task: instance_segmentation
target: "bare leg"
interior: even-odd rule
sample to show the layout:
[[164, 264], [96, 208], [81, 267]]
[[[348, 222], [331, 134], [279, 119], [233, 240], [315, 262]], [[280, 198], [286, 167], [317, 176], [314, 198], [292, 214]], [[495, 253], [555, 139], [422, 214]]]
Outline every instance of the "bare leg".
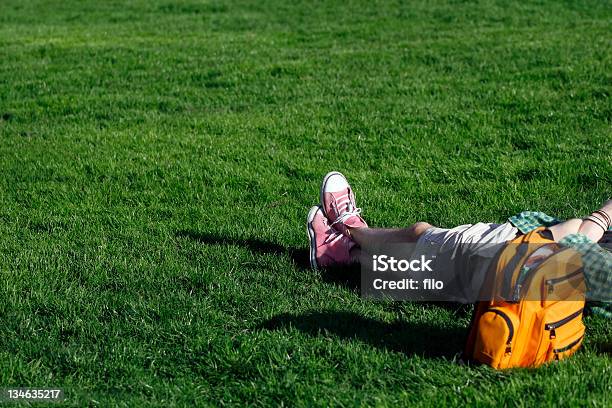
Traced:
[[353, 260], [358, 261], [361, 253], [360, 249], [370, 252], [374, 252], [384, 244], [395, 243], [411, 243], [416, 242], [419, 238], [427, 229], [433, 226], [425, 222], [418, 222], [407, 228], [381, 229], [382, 228], [350, 228], [351, 239], [359, 245], [351, 250], [351, 256]]
[[[568, 235], [576, 233], [580, 233], [586, 236], [590, 239], [595, 242], [599, 241], [602, 237], [604, 233], [603, 228], [596, 223], [590, 220], [575, 219], [571, 219], [556, 225], [549, 228], [556, 242]], [[612, 200], [609, 200], [599, 209], [609, 215], [612, 215]]]

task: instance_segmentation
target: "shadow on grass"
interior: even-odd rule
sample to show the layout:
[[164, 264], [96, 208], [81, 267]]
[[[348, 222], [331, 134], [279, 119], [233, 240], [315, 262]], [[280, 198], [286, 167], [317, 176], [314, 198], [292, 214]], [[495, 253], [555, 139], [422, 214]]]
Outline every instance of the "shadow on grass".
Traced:
[[350, 312], [313, 312], [299, 315], [283, 314], [276, 316], [260, 325], [258, 329], [277, 330], [287, 328], [293, 328], [312, 336], [335, 337], [358, 340], [378, 348], [403, 353], [409, 355], [417, 355], [432, 358], [445, 358], [450, 359], [457, 355], [463, 348], [467, 333], [466, 329], [458, 327], [443, 327], [420, 323], [412, 323], [401, 321], [386, 323]]
[[[437, 326], [399, 321], [391, 323], [386, 323], [349, 312], [314, 312], [302, 315], [282, 314], [262, 324], [260, 328], [274, 330], [291, 327], [313, 336], [335, 336], [348, 339], [355, 339], [379, 348], [416, 355], [451, 358], [462, 350], [466, 334], [466, 329], [454, 327], [448, 328]], [[187, 230], [177, 231], [176, 236], [190, 239], [206, 245], [231, 245], [243, 247], [254, 253], [282, 255], [288, 255], [299, 269], [310, 269], [308, 250], [286, 246], [258, 239], [248, 238], [231, 238], [213, 234], [205, 234]], [[341, 285], [359, 293], [360, 289], [360, 269], [358, 265], [323, 270], [321, 276], [325, 282]], [[435, 302], [436, 306], [450, 309], [459, 314], [469, 313], [470, 306]]]
[[176, 236], [181, 237], [188, 238], [206, 245], [230, 245], [243, 247], [255, 253], [268, 254], [274, 254], [279, 255], [286, 254], [291, 257], [298, 267], [305, 269], [310, 268], [309, 261], [309, 255], [307, 250], [292, 247], [288, 247], [275, 243], [253, 238], [231, 238], [213, 234], [208, 234], [200, 233], [188, 230], [181, 230], [176, 233]]
[[607, 342], [600, 343], [596, 343], [594, 346], [596, 351], [600, 354], [604, 354], [610, 356], [612, 356], [612, 341], [605, 341]]
[[[205, 245], [230, 245], [243, 247], [254, 253], [265, 254], [283, 255], [284, 254], [288, 255], [299, 269], [306, 270], [310, 269], [309, 252], [307, 249], [285, 246], [275, 243], [253, 238], [231, 238], [213, 234], [208, 234], [187, 230], [181, 230], [176, 233], [177, 237], [187, 238], [201, 243]], [[323, 271], [322, 277], [325, 282], [337, 284], [341, 285], [358, 292], [360, 287], [360, 273], [359, 266], [353, 266], [328, 269]]]

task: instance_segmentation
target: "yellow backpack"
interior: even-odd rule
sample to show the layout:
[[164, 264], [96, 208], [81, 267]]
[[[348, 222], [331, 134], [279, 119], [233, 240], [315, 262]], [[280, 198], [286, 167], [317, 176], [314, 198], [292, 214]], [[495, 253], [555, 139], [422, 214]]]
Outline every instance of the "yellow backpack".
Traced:
[[536, 367], [546, 362], [562, 359], [574, 353], [581, 345], [585, 330], [581, 315], [585, 304], [585, 289], [580, 255], [570, 248], [562, 248], [551, 239], [541, 235], [542, 227], [508, 242], [500, 253], [487, 286], [493, 300], [479, 302], [476, 306], [464, 354], [464, 359], [480, 362], [497, 369], [516, 367]]

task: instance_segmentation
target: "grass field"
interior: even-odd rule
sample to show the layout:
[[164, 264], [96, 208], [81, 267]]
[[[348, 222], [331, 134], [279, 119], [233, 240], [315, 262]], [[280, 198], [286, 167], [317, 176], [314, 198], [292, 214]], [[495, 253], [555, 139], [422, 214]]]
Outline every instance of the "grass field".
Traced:
[[350, 177], [366, 219], [373, 226], [404, 226], [421, 219], [443, 227], [478, 221], [500, 221], [522, 210], [540, 210], [562, 218], [585, 215], [610, 196], [612, 190], [611, 117], [612, 54], [611, 49], [612, 5], [609, 1], [467, 2], [273, 2], [140, 1], [0, 1], [0, 386], [64, 387], [69, 406], [309, 405], [358, 405], [610, 406], [612, 402], [611, 324], [599, 316], [588, 316], [586, 345], [573, 359], [534, 370], [496, 371], [456, 364], [471, 308], [452, 305], [362, 301], [350, 274], [312, 272], [304, 263], [307, 244], [304, 221], [308, 207], [317, 202], [320, 178], [329, 170], [341, 170]]

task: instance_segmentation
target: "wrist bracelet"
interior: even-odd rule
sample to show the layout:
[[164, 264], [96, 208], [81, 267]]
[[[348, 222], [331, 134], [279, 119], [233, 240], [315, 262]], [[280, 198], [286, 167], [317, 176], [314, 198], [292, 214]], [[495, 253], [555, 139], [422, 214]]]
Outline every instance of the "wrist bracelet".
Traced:
[[612, 222], [610, 217], [605, 211], [601, 210], [597, 210], [593, 212], [596, 213], [602, 216], [605, 220], [609, 228]]
[[606, 227], [601, 219], [595, 216], [591, 215], [587, 217], [583, 220], [588, 220], [594, 223], [598, 226], [603, 229], [604, 233], [607, 229], [607, 227]]

